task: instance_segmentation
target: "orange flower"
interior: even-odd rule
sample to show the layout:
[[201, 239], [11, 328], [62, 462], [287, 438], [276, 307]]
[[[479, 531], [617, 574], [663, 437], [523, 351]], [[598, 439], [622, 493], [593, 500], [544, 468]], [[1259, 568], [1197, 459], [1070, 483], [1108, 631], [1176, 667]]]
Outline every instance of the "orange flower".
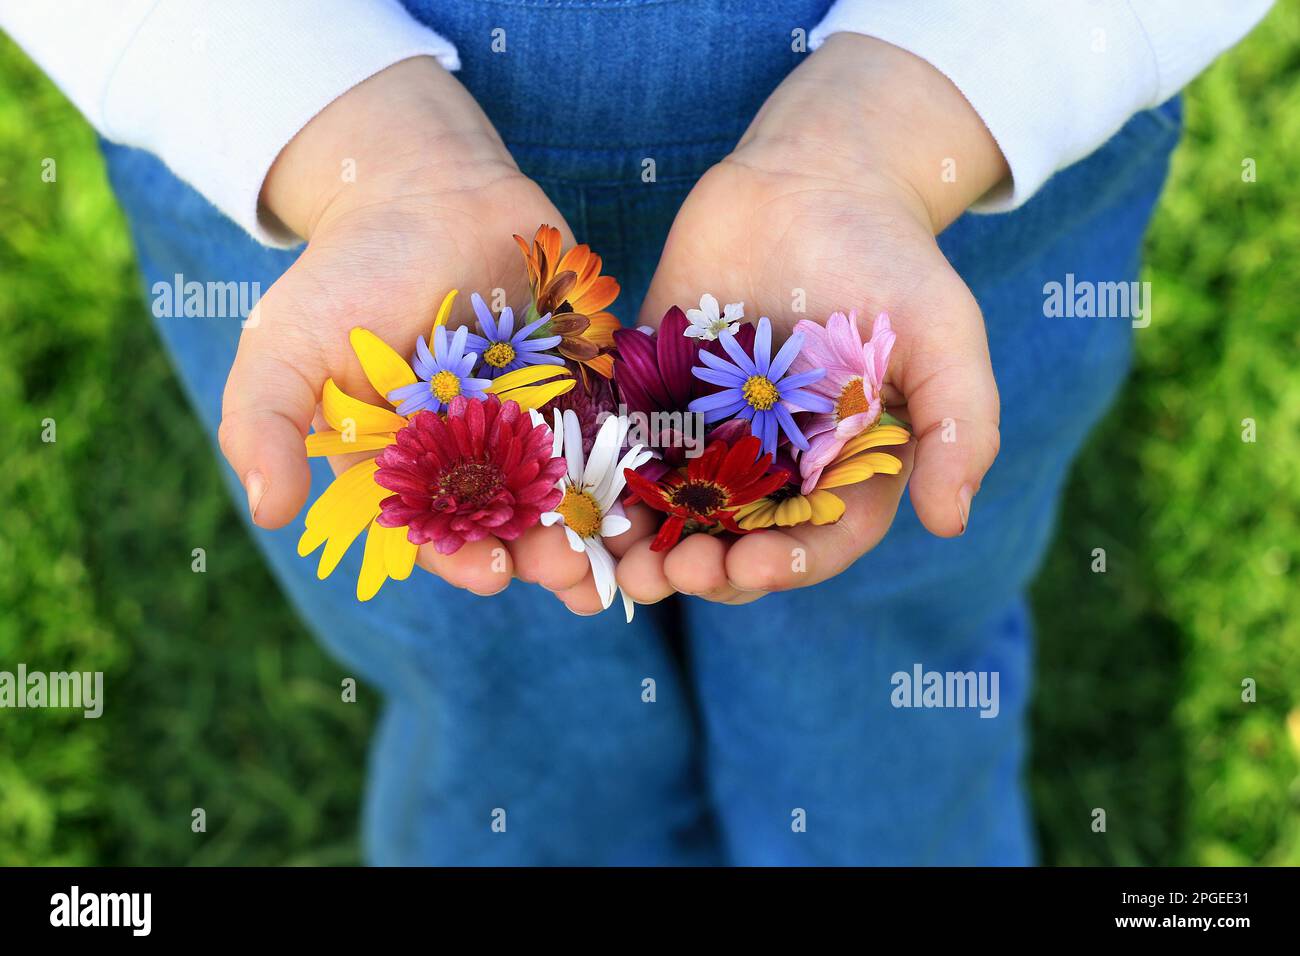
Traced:
[[548, 225], [538, 227], [531, 246], [519, 235], [513, 236], [524, 255], [535, 307], [539, 316], [550, 313], [553, 318], [547, 333], [563, 336], [557, 351], [565, 357], [577, 362], [608, 379], [613, 376], [613, 332], [621, 326], [615, 316], [605, 310], [616, 298], [621, 287], [612, 276], [601, 275], [602, 259], [585, 244], [578, 245], [561, 254], [562, 242], [559, 230]]

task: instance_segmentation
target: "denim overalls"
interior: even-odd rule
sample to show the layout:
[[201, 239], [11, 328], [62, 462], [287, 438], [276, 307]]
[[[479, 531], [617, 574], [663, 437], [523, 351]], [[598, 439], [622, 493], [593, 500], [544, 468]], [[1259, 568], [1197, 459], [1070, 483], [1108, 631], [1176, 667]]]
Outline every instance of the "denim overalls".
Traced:
[[[1179, 106], [1175, 101], [1135, 117], [1100, 151], [1055, 177], [1030, 203], [1010, 214], [962, 217], [943, 234], [940, 245], [982, 306], [1002, 403], [1002, 450], [974, 503], [968, 533], [942, 541], [923, 531], [906, 499], [885, 542], [835, 580], [736, 608], [684, 598], [677, 607], [642, 608], [627, 627], [618, 608], [593, 618], [575, 617], [541, 589], [519, 583], [489, 600], [454, 590], [420, 571], [363, 606], [353, 597], [361, 542], [326, 583], [294, 552], [301, 525], [253, 533], [285, 592], [333, 655], [386, 696], [373, 751], [364, 827], [368, 860], [380, 864], [1019, 864], [1033, 861], [1031, 826], [1021, 781], [1031, 660], [1030, 625], [1023, 596], [1048, 543], [1069, 463], [1125, 378], [1132, 339], [1128, 320], [1044, 316], [1044, 283], [1134, 279], [1140, 242], [1178, 136]], [[458, 77], [483, 105], [526, 174], [533, 176], [624, 287], [615, 311], [632, 321], [675, 213], [694, 181], [733, 145], [764, 99], [805, 54], [792, 51], [792, 31], [812, 29], [829, 0], [405, 0], [412, 14], [457, 44], [464, 65]], [[298, 253], [262, 248], [147, 153], [104, 144], [111, 180], [129, 218], [144, 280], [255, 281], [267, 289]], [[239, 340], [239, 320], [182, 318], [155, 319], [204, 428], [216, 435], [223, 385]], [[894, 674], [924, 671], [998, 673], [997, 716], [984, 719], [975, 708], [896, 708]], [[457, 630], [432, 628], [426, 610], [433, 602], [451, 610]], [[317, 459], [313, 500], [332, 477]], [[656, 182], [641, 179], [645, 158], [655, 159]], [[654, 680], [654, 702], [642, 699], [646, 678]]]

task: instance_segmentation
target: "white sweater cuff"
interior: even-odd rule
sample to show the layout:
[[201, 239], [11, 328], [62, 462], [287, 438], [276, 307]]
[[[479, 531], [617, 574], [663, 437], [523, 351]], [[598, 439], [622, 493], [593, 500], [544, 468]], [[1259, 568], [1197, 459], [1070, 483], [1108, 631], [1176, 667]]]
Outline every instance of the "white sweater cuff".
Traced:
[[307, 122], [341, 94], [392, 64], [417, 55], [433, 55], [449, 71], [460, 67], [455, 47], [411, 18], [395, 0], [240, 0], [129, 0], [111, 5], [98, 0], [55, 0], [38, 4], [13, 4], [0, 13], [0, 22], [35, 59], [106, 138], [154, 152], [177, 174], [263, 244], [284, 247], [300, 240], [259, 217], [258, 200], [263, 181], [279, 152]]
[[996, 4], [966, 0], [838, 0], [810, 36], [808, 45], [815, 50], [831, 33], [850, 32], [876, 37], [917, 55], [944, 73], [973, 105], [1001, 149], [1011, 170], [1011, 179], [993, 190], [971, 208], [991, 212], [1015, 208], [1033, 195], [1053, 173], [1088, 155], [1118, 131], [1132, 115], [1167, 100], [1223, 51], [1237, 42], [1266, 12], [1272, 0], [1000, 0]]

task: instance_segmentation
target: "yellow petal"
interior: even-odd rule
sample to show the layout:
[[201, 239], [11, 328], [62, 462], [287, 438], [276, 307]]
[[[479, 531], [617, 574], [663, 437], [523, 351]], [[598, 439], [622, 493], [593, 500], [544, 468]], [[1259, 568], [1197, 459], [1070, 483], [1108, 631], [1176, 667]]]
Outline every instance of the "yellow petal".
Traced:
[[[446, 294], [437, 312], [433, 326], [434, 331], [441, 326], [446, 324], [454, 302], [458, 294], [458, 290], [454, 289]], [[432, 333], [428, 341], [432, 342]]]
[[385, 548], [385, 560], [389, 577], [399, 581], [405, 580], [410, 576], [417, 557], [418, 547], [408, 540], [408, 528], [381, 528], [376, 525], [376, 531], [383, 533]]
[[841, 518], [845, 510], [844, 502], [829, 491], [815, 490], [808, 497], [812, 512], [812, 524], [817, 525], [823, 525], [836, 522]]
[[342, 513], [346, 511], [357, 496], [365, 491], [366, 483], [373, 484], [373, 474], [377, 467], [371, 461], [358, 463], [337, 476], [309, 509], [304, 519], [305, 529], [298, 543], [298, 554], [305, 557], [325, 542]]
[[323, 413], [330, 426], [337, 431], [351, 431], [359, 435], [396, 432], [407, 425], [406, 419], [390, 410], [365, 403], [346, 394], [331, 379], [327, 379], [323, 391], [321, 403]]
[[878, 452], [872, 452], [858, 455], [848, 460], [838, 462], [824, 471], [817, 483], [817, 489], [827, 489], [857, 483], [868, 479], [877, 474], [898, 475], [901, 471], [902, 465], [900, 460], [889, 454]]
[[804, 496], [796, 496], [780, 503], [776, 510], [776, 524], [785, 527], [793, 526], [807, 521], [811, 517], [812, 511], [811, 506]]
[[415, 383], [416, 377], [409, 364], [393, 349], [375, 334], [364, 328], [353, 328], [350, 333], [350, 342], [367, 378], [378, 394], [385, 397], [396, 388]]
[[515, 401], [523, 410], [538, 409], [556, 397], [573, 389], [577, 382], [572, 377], [564, 380], [537, 386], [514, 389], [500, 396], [502, 401]]
[[333, 571], [354, 540], [369, 524], [379, 512], [379, 503], [392, 493], [373, 482], [373, 476], [378, 467], [373, 458], [356, 464], [337, 477], [309, 510], [305, 520], [306, 527], [298, 545], [299, 555], [307, 556], [324, 542], [325, 546], [317, 571], [318, 577], [324, 579]]
[[849, 461], [838, 463], [824, 470], [815, 487], [824, 490], [862, 482], [872, 477], [875, 473], [875, 469], [868, 463], [860, 459], [854, 459]]
[[371, 435], [357, 435], [350, 441], [346, 441], [342, 433], [330, 430], [310, 434], [305, 441], [307, 456], [312, 457], [347, 454], [381, 449], [393, 443], [396, 439], [392, 433], [383, 433]]
[[733, 516], [739, 526], [746, 530], [754, 530], [768, 527], [774, 522], [776, 506], [769, 498], [762, 498], [738, 508], [733, 512]]
[[880, 425], [868, 431], [855, 436], [846, 442], [836, 459], [842, 461], [869, 448], [883, 446], [906, 444], [910, 440], [911, 436], [907, 430], [899, 426], [887, 425]]
[[504, 392], [523, 386], [527, 386], [559, 376], [563, 376], [573, 382], [571, 373], [563, 366], [540, 364], [538, 365], [527, 365], [498, 377], [485, 389], [489, 393], [500, 395]]
[[383, 532], [387, 531], [372, 520], [368, 527], [364, 549], [361, 569], [358, 576], [356, 594], [359, 601], [367, 601], [374, 597], [388, 578], [386, 559], [386, 542]]
[[861, 461], [870, 465], [877, 474], [897, 475], [902, 471], [902, 462], [894, 456], [884, 452], [874, 452], [858, 456], [853, 461]]

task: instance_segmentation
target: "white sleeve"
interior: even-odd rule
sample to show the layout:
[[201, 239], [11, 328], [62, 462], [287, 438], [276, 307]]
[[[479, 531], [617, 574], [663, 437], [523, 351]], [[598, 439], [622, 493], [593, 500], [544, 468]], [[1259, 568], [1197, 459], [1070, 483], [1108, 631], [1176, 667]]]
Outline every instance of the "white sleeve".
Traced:
[[266, 175], [279, 152], [308, 121], [341, 94], [390, 65], [417, 55], [433, 55], [449, 71], [460, 67], [452, 44], [411, 18], [394, 0], [69, 0], [0, 0], [0, 23], [107, 139], [154, 152], [176, 173], [262, 243], [285, 247], [299, 241], [259, 219], [258, 197]]
[[945, 74], [960, 90], [985, 123], [1008, 161], [1012, 176], [972, 207], [989, 213], [1014, 208], [1034, 194], [1053, 173], [1086, 156], [1110, 138], [1133, 114], [1166, 101], [1218, 56], [1242, 38], [1264, 15], [1273, 0], [838, 0], [808, 38], [814, 50], [832, 33], [849, 32], [876, 37], [917, 55]]

